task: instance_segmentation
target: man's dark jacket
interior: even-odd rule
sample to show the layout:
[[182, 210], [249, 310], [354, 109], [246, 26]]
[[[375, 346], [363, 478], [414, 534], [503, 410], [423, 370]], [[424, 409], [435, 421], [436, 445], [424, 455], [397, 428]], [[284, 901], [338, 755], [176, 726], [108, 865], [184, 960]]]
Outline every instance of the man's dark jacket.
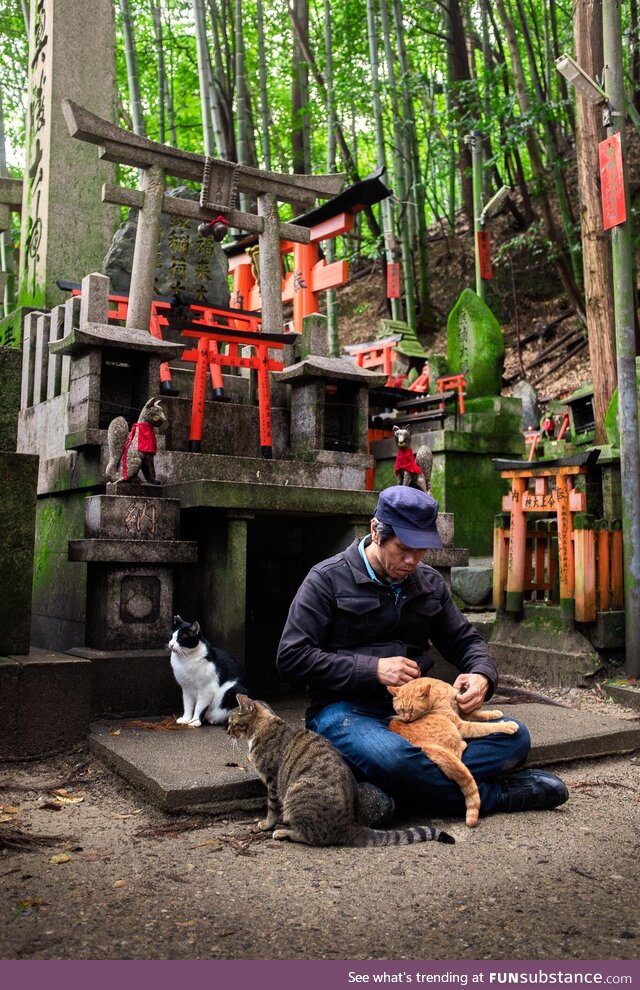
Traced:
[[484, 641], [453, 602], [445, 581], [437, 571], [422, 562], [405, 581], [397, 595], [391, 587], [377, 583], [370, 578], [356, 540], [348, 549], [312, 567], [293, 600], [278, 649], [277, 664], [280, 674], [287, 679], [307, 685], [310, 698], [309, 719], [326, 705], [341, 700], [356, 700], [366, 705], [385, 705], [391, 710], [391, 696], [375, 677], [379, 657], [405, 656], [417, 662], [424, 676], [434, 664], [425, 654], [429, 641], [461, 672], [484, 674], [489, 680], [488, 700], [497, 685], [497, 672]]

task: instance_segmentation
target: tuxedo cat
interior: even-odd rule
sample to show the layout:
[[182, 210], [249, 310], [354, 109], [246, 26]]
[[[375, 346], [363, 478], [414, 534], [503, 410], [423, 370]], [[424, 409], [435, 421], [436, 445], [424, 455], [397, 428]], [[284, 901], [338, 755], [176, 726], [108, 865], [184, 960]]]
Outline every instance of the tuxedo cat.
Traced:
[[173, 619], [174, 631], [168, 645], [171, 652], [171, 665], [176, 679], [182, 690], [184, 711], [182, 716], [177, 719], [177, 723], [199, 728], [204, 721], [212, 724], [225, 724], [230, 711], [236, 706], [236, 692], [244, 692], [244, 672], [238, 663], [227, 653], [210, 645], [201, 635], [199, 623], [185, 621], [178, 614]]

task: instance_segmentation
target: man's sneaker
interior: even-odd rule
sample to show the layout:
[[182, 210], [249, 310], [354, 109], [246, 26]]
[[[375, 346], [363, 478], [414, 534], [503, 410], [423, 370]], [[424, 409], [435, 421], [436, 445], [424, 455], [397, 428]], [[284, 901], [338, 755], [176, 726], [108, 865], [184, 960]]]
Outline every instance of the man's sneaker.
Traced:
[[375, 785], [367, 782], [360, 782], [357, 786], [357, 816], [359, 824], [372, 828], [384, 828], [390, 821], [395, 811], [395, 804], [392, 798]]
[[534, 810], [550, 810], [566, 802], [569, 796], [568, 789], [562, 780], [554, 774], [547, 771], [535, 769], [525, 769], [508, 775], [497, 781], [501, 789], [501, 798], [494, 810], [500, 812], [514, 812]]

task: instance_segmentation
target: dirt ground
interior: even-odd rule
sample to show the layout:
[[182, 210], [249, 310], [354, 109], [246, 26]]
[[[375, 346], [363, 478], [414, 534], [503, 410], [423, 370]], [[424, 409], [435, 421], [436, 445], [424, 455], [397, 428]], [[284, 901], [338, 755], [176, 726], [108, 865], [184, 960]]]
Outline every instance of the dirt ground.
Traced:
[[[640, 756], [628, 755], [563, 765], [559, 771], [570, 787], [570, 802], [555, 811], [487, 817], [472, 831], [459, 821], [436, 821], [456, 837], [456, 845], [429, 844], [389, 849], [314, 849], [277, 842], [251, 829], [259, 813], [231, 818], [172, 816], [162, 813], [85, 750], [65, 757], [0, 767], [0, 959], [433, 959], [625, 960], [639, 957], [640, 925], [637, 902], [640, 852]], [[50, 835], [47, 845], [10, 846], [23, 835]], [[607, 712], [626, 718], [639, 716], [607, 705]], [[588, 707], [604, 703], [590, 694], [583, 699]]]

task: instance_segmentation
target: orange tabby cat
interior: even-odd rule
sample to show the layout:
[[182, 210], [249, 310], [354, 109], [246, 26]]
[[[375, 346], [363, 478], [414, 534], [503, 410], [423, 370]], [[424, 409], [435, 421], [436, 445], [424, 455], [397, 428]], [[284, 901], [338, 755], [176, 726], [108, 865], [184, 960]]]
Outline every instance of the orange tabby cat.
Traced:
[[480, 797], [475, 780], [460, 758], [466, 747], [465, 739], [477, 738], [498, 732], [512, 734], [518, 731], [519, 725], [513, 721], [507, 721], [496, 724], [481, 724], [486, 721], [503, 717], [502, 712], [477, 710], [462, 719], [456, 701], [457, 690], [451, 685], [438, 679], [423, 677], [412, 680], [399, 687], [387, 687], [393, 697], [393, 707], [398, 717], [390, 722], [388, 728], [400, 735], [413, 745], [420, 747], [433, 762], [451, 779], [461, 787], [466, 805], [466, 824], [470, 827], [477, 826], [480, 807]]

